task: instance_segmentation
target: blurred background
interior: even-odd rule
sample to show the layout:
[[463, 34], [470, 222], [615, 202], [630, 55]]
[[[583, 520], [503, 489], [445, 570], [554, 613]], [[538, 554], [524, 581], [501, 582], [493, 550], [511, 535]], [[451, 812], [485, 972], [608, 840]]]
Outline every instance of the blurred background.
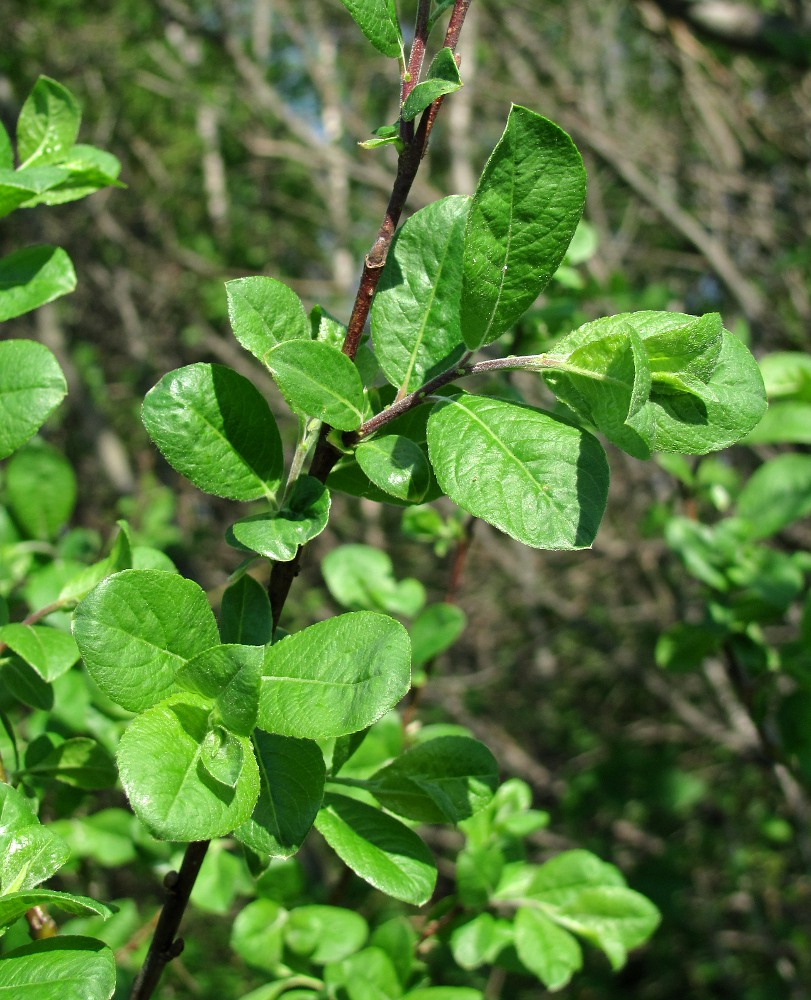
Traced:
[[[69, 86], [85, 108], [81, 137], [121, 159], [126, 190], [106, 189], [85, 202], [16, 214], [0, 231], [0, 254], [37, 241], [64, 246], [80, 279], [76, 293], [4, 327], [4, 336], [38, 338], [56, 353], [70, 381], [70, 396], [45, 436], [69, 455], [80, 477], [75, 523], [107, 540], [115, 517], [127, 517], [139, 537], [167, 550], [181, 570], [208, 589], [221, 588], [241, 557], [221, 540], [235, 505], [199, 493], [162, 463], [138, 419], [142, 396], [167, 370], [195, 361], [219, 361], [251, 377], [281, 414], [271, 381], [229, 335], [224, 280], [268, 274], [292, 284], [308, 308], [319, 304], [346, 321], [362, 261], [383, 215], [396, 161], [391, 147], [367, 152], [356, 145], [397, 117], [397, 65], [374, 53], [340, 4], [330, 0], [2, 0], [0, 115], [9, 129], [39, 73]], [[664, 630], [695, 615], [703, 594], [664, 538], [663, 525], [673, 513], [717, 521], [733, 501], [738, 484], [764, 455], [763, 446], [665, 468], [611, 451], [612, 487], [604, 526], [592, 551], [571, 554], [532, 552], [483, 524], [469, 527], [449, 505], [437, 507], [445, 528], [424, 532], [399, 509], [348, 498], [337, 501], [331, 531], [311, 545], [283, 624], [296, 628], [336, 611], [319, 571], [319, 557], [344, 541], [381, 544], [393, 557], [397, 577], [418, 576], [436, 601], [452, 590], [470, 623], [457, 645], [441, 659], [419, 710], [426, 719], [464, 722], [493, 749], [504, 771], [527, 781], [551, 825], [532, 836], [538, 860], [565, 847], [584, 846], [622, 867], [633, 887], [649, 895], [663, 911], [663, 928], [617, 977], [597, 955], [564, 994], [575, 999], [797, 1000], [811, 996], [811, 843], [807, 797], [767, 758], [739, 691], [712, 657], [690, 672], [656, 665], [655, 647]], [[408, 206], [410, 212], [447, 193], [471, 193], [514, 101], [540, 112], [570, 131], [586, 161], [589, 188], [585, 219], [565, 265], [506, 346], [511, 353], [542, 350], [557, 336], [596, 316], [638, 309], [718, 311], [755, 353], [808, 350], [811, 310], [811, 13], [801, 0], [474, 0], [461, 43], [463, 89], [445, 103]], [[809, 548], [808, 524], [800, 522], [774, 543], [785, 550]], [[527, 985], [503, 996], [539, 997], [542, 988]], [[403, 22], [413, 22], [414, 2], [401, 2]]]

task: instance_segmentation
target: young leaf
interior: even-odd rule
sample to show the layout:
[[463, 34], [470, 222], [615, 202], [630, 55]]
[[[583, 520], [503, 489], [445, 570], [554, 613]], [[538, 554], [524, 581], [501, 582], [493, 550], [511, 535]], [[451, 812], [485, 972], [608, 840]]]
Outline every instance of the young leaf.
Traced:
[[0, 640], [36, 671], [43, 680], [50, 682], [65, 673], [79, 658], [79, 650], [73, 637], [54, 628], [38, 625], [30, 626], [19, 623], [12, 623], [0, 627]]
[[290, 561], [295, 557], [299, 547], [322, 532], [329, 520], [330, 500], [329, 492], [325, 486], [312, 477], [304, 475], [297, 479], [287, 500], [279, 511], [258, 514], [237, 521], [226, 531], [226, 541], [235, 547], [260, 554], [275, 561]]
[[309, 322], [300, 299], [286, 284], [269, 277], [255, 276], [226, 282], [229, 319], [236, 338], [241, 345], [262, 362], [268, 351], [279, 343], [289, 340], [306, 340], [310, 338]]
[[209, 721], [210, 701], [190, 693], [172, 697], [149, 709], [131, 722], [123, 735], [117, 754], [122, 783], [135, 813], [157, 838], [184, 842], [212, 839], [229, 833], [250, 817], [259, 792], [259, 775], [249, 738], [233, 736], [233, 740], [241, 746], [243, 758], [232, 787], [212, 776], [205, 764], [211, 760], [210, 747], [207, 740], [211, 727]]
[[324, 559], [321, 567], [327, 587], [335, 600], [350, 610], [375, 609], [394, 615], [415, 616], [425, 604], [425, 588], [418, 580], [410, 578], [400, 581], [395, 580], [391, 558], [383, 551], [369, 546], [357, 544], [341, 546], [331, 551]]
[[573, 351], [566, 359], [560, 371], [552, 370], [545, 373], [547, 382], [553, 390], [577, 415], [603, 433], [610, 441], [636, 458], [647, 459], [651, 454], [649, 444], [652, 434], [650, 415], [646, 408], [651, 390], [651, 378], [646, 351], [637, 332], [630, 325], [625, 332], [617, 332]]
[[395, 898], [414, 905], [421, 905], [429, 899], [433, 891], [436, 878], [436, 869], [430, 853], [421, 839], [410, 829], [395, 819], [364, 803], [341, 795], [328, 794], [316, 821], [316, 827], [337, 854], [356, 874], [379, 890]]
[[[554, 356], [570, 357], [573, 352], [595, 342], [633, 328], [642, 340], [646, 352], [653, 352], [652, 383], [650, 401], [628, 420], [653, 451], [700, 454], [725, 448], [739, 440], [755, 427], [766, 409], [763, 381], [757, 363], [741, 341], [727, 330], [721, 330], [719, 347], [715, 342], [717, 317], [698, 318], [678, 313], [644, 311], [600, 319], [587, 324], [562, 339], [555, 347]], [[677, 375], [673, 366], [680, 364], [687, 366]], [[562, 391], [561, 397], [569, 406], [569, 399]]]
[[24, 207], [28, 208], [39, 204], [56, 205], [80, 199], [104, 187], [111, 186], [122, 188], [126, 186], [117, 180], [122, 165], [115, 156], [107, 152], [89, 145], [79, 144], [73, 146], [59, 163], [59, 168], [66, 176], [57, 184], [49, 185], [47, 189], [24, 203]]
[[352, 431], [363, 422], [364, 391], [358, 370], [351, 360], [338, 349], [324, 342], [307, 340], [282, 343], [270, 351], [263, 360], [273, 376], [289, 406], [298, 414], [319, 419], [342, 431]]
[[762, 464], [747, 481], [738, 499], [736, 513], [750, 522], [755, 538], [765, 538], [783, 529], [796, 520], [811, 513], [811, 455], [787, 453], [776, 457]]
[[476, 740], [460, 736], [446, 736], [432, 739], [416, 745], [376, 773], [371, 780], [371, 791], [386, 809], [406, 818], [420, 822], [436, 823], [449, 822], [454, 824], [468, 818], [481, 809], [491, 800], [498, 783], [498, 764], [488, 748]]
[[394, 0], [341, 0], [363, 33], [376, 49], [386, 56], [392, 58], [402, 57], [403, 43]]
[[411, 121], [438, 98], [456, 91], [462, 86], [458, 68], [452, 49], [443, 47], [432, 60], [424, 81], [417, 84], [409, 94], [401, 109], [402, 121]]
[[[110, 907], [98, 901], [86, 897], [65, 892], [38, 888], [20, 892], [11, 892], [0, 897], [0, 928], [8, 926], [34, 906], [53, 906], [67, 913], [79, 915], [92, 914], [108, 917], [114, 912]], [[4, 967], [5, 955], [0, 961], [0, 970]]]
[[569, 136], [555, 124], [527, 109], [513, 104], [504, 133], [484, 168], [470, 209], [465, 236], [461, 309], [461, 327], [466, 345], [473, 350], [491, 342], [507, 330], [535, 300], [560, 265], [580, 219], [585, 198], [585, 173], [580, 155]]
[[235, 500], [250, 500], [262, 497], [272, 498], [280, 483], [283, 469], [281, 441], [275, 421], [266, 402], [251, 382], [231, 369], [219, 365], [198, 363], [168, 373], [146, 396], [143, 405], [143, 421], [148, 432], [170, 465], [205, 492]]
[[496, 918], [487, 912], [482, 912], [453, 930], [450, 940], [451, 949], [455, 960], [462, 968], [470, 970], [477, 968], [484, 964], [493, 964], [503, 949], [513, 943], [513, 930], [508, 920]]
[[383, 950], [376, 947], [367, 947], [339, 962], [330, 963], [325, 969], [323, 977], [331, 996], [346, 996], [348, 1000], [398, 1000], [402, 995], [402, 988], [393, 962]]
[[272, 613], [266, 589], [256, 580], [247, 573], [225, 590], [221, 603], [219, 628], [221, 641], [225, 644], [233, 643], [237, 644], [263, 646], [271, 642], [273, 629]]
[[44, 192], [56, 187], [67, 178], [68, 172], [60, 167], [32, 167], [15, 171], [10, 169], [0, 169], [0, 219], [16, 209], [29, 203]]
[[440, 486], [455, 503], [527, 545], [538, 548], [575, 549], [590, 546], [596, 534], [605, 506], [608, 486], [608, 467], [604, 451], [593, 436], [547, 413], [529, 407], [483, 397], [460, 395], [436, 403], [428, 422], [428, 440], [431, 459]]
[[464, 353], [459, 313], [462, 282], [462, 256], [464, 240], [464, 228], [471, 202], [466, 196], [452, 196], [431, 204], [415, 213], [398, 231], [391, 246], [371, 309], [371, 327], [376, 356], [385, 375], [391, 384], [413, 391], [430, 378], [452, 366]]
[[269, 734], [257, 728], [254, 733], [253, 738], [260, 774], [260, 793], [251, 816], [236, 829], [235, 836], [243, 843], [259, 854], [274, 857], [289, 857], [297, 852], [314, 822], [322, 801], [326, 774], [323, 756], [316, 742]]
[[189, 659], [177, 672], [176, 683], [181, 688], [195, 691], [208, 698], [214, 699], [224, 725], [240, 736], [249, 736], [256, 725], [263, 657], [263, 648], [257, 645], [220, 645], [206, 650]]
[[437, 603], [424, 608], [410, 625], [409, 629], [412, 645], [412, 664], [414, 668], [422, 666], [448, 648], [456, 641], [466, 625], [466, 615], [459, 607], [446, 603]]
[[319, 739], [343, 735], [364, 729], [395, 705], [407, 692], [410, 680], [410, 643], [404, 627], [387, 616], [371, 612], [356, 612], [342, 615], [317, 623], [265, 649], [258, 724], [269, 732], [302, 738]]
[[627, 951], [645, 942], [657, 927], [660, 920], [659, 912], [652, 902], [643, 896], [623, 886], [601, 886], [584, 889], [550, 915], [556, 922], [591, 941], [606, 954], [614, 971], [625, 965]]
[[359, 914], [339, 906], [305, 905], [292, 910], [284, 931], [285, 943], [297, 955], [305, 956], [310, 962], [319, 965], [341, 961], [362, 949], [368, 937], [369, 929], [365, 919]]
[[113, 760], [105, 749], [95, 740], [85, 737], [75, 737], [56, 744], [49, 753], [29, 766], [26, 759], [26, 774], [54, 779], [72, 787], [84, 790], [97, 790], [111, 787], [116, 784], [117, 773]]
[[221, 726], [215, 726], [206, 733], [200, 748], [200, 763], [207, 774], [216, 781], [230, 789], [234, 789], [242, 772], [244, 757], [243, 745], [235, 734]]
[[422, 449], [408, 438], [400, 435], [388, 434], [364, 441], [356, 448], [355, 456], [359, 466], [371, 482], [387, 493], [399, 499], [414, 503], [420, 503], [427, 492], [431, 479], [430, 465]]
[[567, 985], [573, 974], [582, 967], [582, 951], [576, 939], [568, 932], [556, 924], [540, 909], [521, 906], [516, 913], [514, 934], [516, 950], [521, 961], [551, 992]]
[[0, 322], [14, 318], [73, 291], [76, 286], [76, 275], [70, 258], [64, 250], [55, 246], [41, 245], [22, 249], [0, 259]]
[[75, 603], [87, 596], [94, 587], [111, 575], [133, 567], [133, 554], [128, 523], [120, 519], [117, 523], [118, 530], [107, 556], [98, 562], [82, 569], [75, 575], [70, 577], [59, 593], [59, 601], [66, 604]]
[[17, 123], [17, 151], [23, 168], [35, 161], [40, 165], [62, 161], [77, 139], [81, 118], [81, 111], [73, 95], [62, 85], [47, 76], [40, 76], [23, 105]]
[[251, 966], [273, 974], [282, 958], [283, 950], [283, 929], [288, 917], [288, 911], [271, 899], [259, 898], [251, 902], [238, 913], [233, 924], [230, 943], [233, 950]]
[[0, 121], [0, 170], [13, 170], [14, 166], [14, 159], [13, 150], [10, 137], [4, 125]]
[[17, 1000], [110, 1000], [115, 990], [116, 970], [113, 952], [105, 944], [94, 938], [70, 936], [59, 936], [48, 939], [36, 941], [5, 953], [0, 961], [0, 995]]
[[0, 459], [5, 458], [27, 441], [40, 427], [66, 394], [67, 386], [60, 367], [53, 354], [44, 346], [30, 340], [8, 340], [0, 343]]
[[75, 504], [77, 488], [76, 479], [71, 465], [60, 452], [41, 441], [33, 441], [18, 451], [7, 464], [5, 485], [6, 501], [19, 525], [24, 529], [29, 537], [42, 540], [53, 540], [70, 518]]
[[171, 692], [178, 669], [196, 655], [218, 644], [219, 637], [215, 620], [203, 591], [197, 584], [178, 576], [160, 571], [128, 570], [109, 577], [91, 592], [76, 608], [73, 621], [73, 633], [90, 675], [109, 698], [130, 711], [137, 712], [156, 704]]
[[70, 851], [62, 839], [41, 824], [23, 795], [7, 784], [0, 782], [0, 896], [32, 889], [50, 877], [64, 865], [70, 856]]

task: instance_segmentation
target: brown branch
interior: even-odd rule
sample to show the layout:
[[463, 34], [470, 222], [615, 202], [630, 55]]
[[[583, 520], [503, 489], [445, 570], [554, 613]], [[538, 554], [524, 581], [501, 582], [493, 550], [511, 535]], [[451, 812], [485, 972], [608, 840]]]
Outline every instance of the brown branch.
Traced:
[[176, 936], [190, 896], [209, 845], [209, 841], [199, 841], [188, 844], [179, 873], [171, 872], [165, 877], [166, 900], [161, 911], [156, 930], [144, 963], [133, 985], [129, 1000], [148, 1000], [152, 995], [168, 962], [177, 957], [183, 950], [183, 939]]

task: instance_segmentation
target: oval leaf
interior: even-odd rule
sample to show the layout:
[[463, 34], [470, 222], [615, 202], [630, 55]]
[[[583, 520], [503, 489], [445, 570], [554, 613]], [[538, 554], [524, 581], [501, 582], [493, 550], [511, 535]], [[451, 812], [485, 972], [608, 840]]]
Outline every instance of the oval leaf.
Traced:
[[34, 161], [44, 164], [63, 160], [76, 140], [81, 122], [81, 111], [75, 98], [63, 85], [46, 76], [40, 76], [23, 105], [17, 123], [17, 149], [22, 168]]
[[287, 285], [273, 278], [262, 276], [254, 276], [226, 282], [229, 317], [234, 334], [239, 343], [258, 359], [262, 361], [269, 350], [283, 341], [310, 338], [309, 321], [299, 298]]
[[504, 133], [485, 166], [470, 209], [465, 236], [461, 309], [461, 324], [465, 342], [472, 351], [492, 341], [512, 326], [542, 291], [562, 261], [580, 219], [585, 199], [585, 172], [580, 155], [570, 137], [555, 124], [525, 108], [513, 104]]
[[338, 349], [322, 341], [301, 340], [280, 344], [268, 353], [263, 360], [274, 377], [286, 401], [296, 413], [321, 420], [342, 431], [350, 431], [359, 427], [363, 420], [364, 394], [363, 386], [358, 370], [351, 360]]
[[605, 507], [608, 485], [608, 464], [603, 449], [593, 436], [542, 411], [495, 399], [464, 395], [441, 401], [433, 409], [428, 426], [428, 440], [431, 459], [440, 486], [455, 503], [527, 545], [547, 549], [575, 549], [591, 546]]
[[431, 897], [436, 880], [436, 868], [430, 853], [421, 839], [410, 829], [392, 817], [362, 802], [340, 795], [328, 795], [316, 821], [316, 827], [340, 858], [361, 878], [388, 895], [414, 905], [422, 905]]
[[0, 322], [19, 316], [74, 290], [76, 286], [76, 275], [70, 258], [64, 250], [55, 246], [42, 245], [28, 247], [6, 256], [0, 260]]
[[216, 364], [194, 364], [169, 373], [146, 395], [143, 406], [143, 421], [149, 434], [170, 465], [205, 492], [235, 500], [250, 500], [262, 497], [272, 498], [281, 480], [283, 468], [281, 442], [275, 421], [265, 400], [251, 382], [231, 369]]
[[403, 626], [385, 615], [364, 611], [342, 615], [317, 623], [265, 649], [258, 724], [267, 731], [284, 735], [315, 739], [339, 736], [364, 729], [395, 705], [407, 692], [410, 681], [410, 641]]
[[72, 936], [61, 936], [45, 940], [37, 941], [5, 953], [0, 961], [0, 996], [22, 1000], [110, 1000], [115, 990], [116, 972], [114, 955], [106, 945], [96, 939]]
[[229, 833], [249, 818], [260, 789], [258, 770], [249, 739], [235, 736], [243, 755], [240, 769], [232, 788], [211, 775], [202, 758], [209, 731], [210, 701], [185, 693], [167, 700], [136, 717], [127, 728], [119, 746], [118, 760], [122, 783], [135, 813], [158, 838], [185, 842], [212, 839]]
[[237, 548], [258, 553], [275, 561], [290, 561], [295, 557], [299, 547], [322, 532], [329, 520], [330, 498], [328, 489], [312, 476], [300, 476], [296, 481], [289, 497], [279, 511], [258, 514], [235, 522], [226, 533], [226, 541]]
[[256, 729], [253, 739], [260, 771], [260, 793], [251, 817], [234, 832], [238, 839], [260, 855], [275, 857], [289, 857], [296, 853], [313, 824], [322, 802], [326, 771], [323, 755], [315, 742], [270, 734]]
[[464, 353], [459, 311], [462, 286], [462, 255], [464, 243], [464, 228], [471, 202], [468, 197], [452, 196], [433, 203], [415, 213], [397, 232], [388, 255], [371, 309], [371, 329], [375, 352], [385, 376], [391, 384], [413, 391], [430, 378], [452, 366]]
[[514, 928], [514, 940], [518, 955], [524, 965], [550, 990], [560, 989], [568, 983], [574, 973], [582, 967], [582, 951], [576, 939], [568, 932], [555, 924], [548, 916], [538, 909], [522, 907], [517, 910]]
[[172, 689], [177, 671], [191, 658], [218, 643], [219, 637], [215, 620], [202, 589], [196, 584], [179, 576], [156, 570], [128, 570], [109, 577], [93, 590], [76, 608], [73, 621], [73, 633], [90, 675], [109, 698], [130, 711], [138, 712], [162, 700]]
[[349, 12], [363, 33], [376, 49], [386, 56], [393, 58], [401, 56], [403, 43], [394, 0], [340, 0]]
[[25, 531], [29, 537], [43, 540], [55, 538], [59, 531], [69, 520], [74, 508], [77, 490], [76, 478], [71, 465], [58, 451], [41, 441], [35, 440], [15, 454], [9, 462], [6, 471], [5, 487], [6, 501], [11, 508], [17, 522]]
[[374, 438], [359, 445], [354, 453], [359, 466], [372, 483], [393, 496], [406, 501], [418, 503], [423, 499], [430, 485], [431, 477], [429, 463], [422, 449], [410, 439], [403, 436], [390, 434]]
[[68, 392], [66, 382], [55, 356], [44, 345], [28, 340], [11, 340], [0, 343], [0, 459], [5, 458], [27, 441], [39, 428]]

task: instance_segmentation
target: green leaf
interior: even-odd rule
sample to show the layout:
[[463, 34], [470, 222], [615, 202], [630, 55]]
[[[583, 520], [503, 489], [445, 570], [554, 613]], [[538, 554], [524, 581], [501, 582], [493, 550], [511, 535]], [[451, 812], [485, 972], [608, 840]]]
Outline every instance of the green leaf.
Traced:
[[811, 403], [811, 355], [800, 352], [772, 352], [761, 359], [759, 363], [769, 401], [775, 399], [788, 399], [800, 402]]
[[420, 988], [410, 991], [403, 996], [402, 1000], [484, 1000], [484, 994], [474, 988], [464, 987], [433, 986]]
[[302, 956], [317, 965], [341, 961], [361, 949], [368, 938], [369, 930], [365, 919], [351, 910], [336, 906], [309, 905], [297, 907], [291, 913], [284, 931], [285, 943], [297, 955]]
[[584, 889], [550, 915], [555, 921], [592, 942], [606, 954], [614, 971], [625, 965], [627, 951], [645, 942], [659, 924], [660, 916], [656, 907], [645, 897], [623, 886], [601, 886]]
[[71, 936], [61, 936], [32, 943], [5, 953], [0, 960], [0, 999], [5, 1000], [110, 1000], [115, 989], [116, 972], [114, 955], [108, 947], [96, 939]]
[[375, 353], [386, 377], [391, 384], [412, 392], [429, 379], [452, 366], [464, 353], [459, 315], [462, 284], [462, 255], [464, 243], [464, 228], [471, 202], [466, 196], [452, 196], [433, 203], [415, 213], [398, 231], [391, 246], [371, 308], [371, 327]]
[[4, 125], [0, 121], [0, 170], [13, 170], [14, 164], [14, 155], [10, 137]]
[[413, 905], [421, 905], [429, 899], [433, 891], [436, 878], [436, 869], [430, 853], [420, 838], [410, 829], [395, 819], [364, 803], [339, 795], [330, 794], [325, 799], [325, 803], [316, 820], [316, 827], [337, 854], [356, 874], [382, 892]]
[[629, 325], [625, 331], [619, 331], [575, 350], [566, 359], [560, 371], [545, 371], [546, 381], [559, 397], [585, 421], [603, 433], [612, 442], [636, 458], [647, 459], [651, 453], [649, 442], [651, 437], [650, 418], [645, 408], [651, 392], [651, 373], [645, 348], [636, 330]]
[[[718, 348], [713, 339], [717, 330], [717, 318], [712, 315], [698, 318], [678, 313], [644, 311], [600, 319], [585, 325], [562, 339], [555, 347], [552, 357], [568, 358], [575, 351], [604, 338], [628, 332], [630, 326], [640, 336], [646, 352], [653, 352], [650, 360], [652, 383], [650, 399], [630, 421], [652, 451], [700, 454], [725, 448], [739, 440], [758, 423], [766, 409], [763, 381], [757, 363], [741, 341], [727, 330], [721, 330], [721, 342]], [[567, 393], [559, 374], [546, 378], [556, 383], [555, 390], [563, 401], [578, 412], [578, 400]], [[668, 365], [687, 365], [677, 375]], [[681, 355], [677, 345], [684, 340]]]
[[176, 575], [154, 570], [128, 570], [110, 577], [93, 590], [76, 608], [73, 621], [73, 632], [89, 673], [105, 694], [122, 707], [137, 712], [156, 704], [172, 691], [177, 671], [189, 660], [218, 643], [219, 638], [215, 620], [203, 591], [197, 584]]
[[[537, 868], [527, 866], [528, 883], [520, 888], [519, 896], [525, 895], [550, 905], [558, 907], [574, 901], [582, 890], [597, 887], [624, 887], [625, 881], [620, 871], [614, 866], [605, 862], [590, 852], [578, 849], [562, 852]], [[514, 898], [514, 893], [506, 892], [499, 886], [498, 898]]]
[[282, 477], [283, 463], [281, 442], [276, 424], [267, 403], [251, 382], [231, 369], [219, 365], [198, 363], [168, 373], [146, 396], [143, 405], [143, 421], [148, 432], [170, 465], [205, 492], [235, 500], [250, 500], [262, 497], [273, 498]]
[[243, 746], [238, 737], [221, 726], [216, 726], [206, 733], [201, 746], [200, 761], [207, 774], [215, 780], [231, 789], [235, 788], [243, 768], [244, 755]]
[[41, 441], [33, 441], [21, 449], [11, 458], [6, 469], [5, 484], [6, 501], [15, 519], [30, 538], [41, 540], [53, 540], [71, 517], [75, 505], [77, 489], [76, 479], [72, 467], [59, 451]]
[[256, 724], [264, 649], [258, 645], [218, 645], [197, 654], [179, 668], [175, 680], [179, 687], [195, 691], [215, 701], [223, 723], [236, 734], [249, 737]]
[[783, 529], [796, 520], [811, 513], [811, 455], [789, 453], [771, 459], [760, 466], [746, 483], [739, 497], [736, 510], [738, 515], [749, 522], [755, 538], [765, 538]]
[[79, 659], [79, 651], [74, 639], [68, 634], [47, 626], [31, 626], [18, 623], [11, 623], [0, 628], [0, 642], [4, 643], [35, 670], [44, 681], [51, 682], [64, 673]]
[[297, 852], [314, 822], [322, 802], [325, 778], [324, 758], [317, 744], [312, 741], [269, 734], [257, 728], [253, 738], [260, 774], [260, 793], [251, 817], [240, 825], [235, 834], [238, 839], [259, 854], [274, 857], [289, 857]]
[[18, 170], [0, 169], [0, 219], [21, 206], [26, 205], [44, 192], [57, 186], [67, 178], [68, 172], [60, 167], [32, 167]]
[[280, 344], [271, 350], [263, 360], [276, 381], [282, 394], [290, 407], [298, 414], [319, 419], [342, 431], [355, 430], [363, 421], [364, 391], [358, 370], [351, 360], [338, 349], [322, 341], [300, 340]]
[[35, 160], [39, 164], [55, 163], [63, 160], [77, 138], [81, 120], [81, 111], [73, 95], [62, 85], [47, 76], [40, 76], [23, 105], [17, 123], [17, 151], [23, 168]]
[[458, 898], [464, 907], [475, 909], [482, 909], [487, 906], [499, 882], [505, 863], [501, 849], [493, 844], [478, 848], [467, 847], [458, 853], [456, 864], [456, 877]]
[[580, 219], [585, 198], [585, 173], [580, 155], [569, 136], [555, 124], [525, 108], [513, 104], [504, 133], [485, 166], [470, 209], [465, 236], [461, 309], [461, 326], [465, 342], [472, 351], [491, 342], [512, 326], [543, 290], [562, 261]]
[[225, 644], [238, 644], [263, 646], [271, 642], [273, 630], [273, 620], [267, 591], [259, 582], [246, 573], [225, 590], [221, 603], [219, 628], [221, 640]]
[[55, 246], [41, 245], [22, 249], [0, 259], [0, 322], [20, 316], [73, 291], [76, 286], [76, 275], [70, 258], [64, 250]]
[[189, 693], [167, 699], [135, 718], [124, 732], [118, 751], [118, 762], [122, 783], [135, 813], [158, 839], [181, 841], [209, 840], [229, 833], [249, 818], [260, 791], [258, 769], [248, 738], [233, 736], [242, 747], [243, 757], [239, 774], [232, 787], [212, 778], [203, 761], [204, 745], [211, 728], [209, 721], [210, 703], [201, 697]]
[[513, 943], [513, 933], [511, 924], [506, 919], [499, 919], [484, 911], [453, 930], [450, 940], [451, 949], [455, 960], [462, 968], [469, 970], [475, 969], [485, 964], [493, 964], [502, 950]]
[[65, 380], [55, 356], [44, 346], [30, 340], [9, 340], [0, 343], [0, 459], [5, 458], [27, 441], [39, 428], [68, 392]]
[[754, 429], [741, 442], [748, 445], [769, 444], [811, 444], [811, 403], [789, 401], [785, 402], [771, 402], [769, 408]]
[[456, 823], [468, 818], [488, 804], [492, 798], [498, 783], [498, 764], [488, 748], [476, 740], [460, 736], [443, 736], [417, 744], [376, 773], [371, 780], [370, 790], [387, 810], [414, 821], [432, 823]]
[[133, 567], [133, 554], [128, 523], [120, 519], [117, 523], [118, 530], [107, 556], [98, 562], [79, 571], [75, 576], [71, 576], [59, 592], [59, 601], [66, 604], [77, 602], [89, 594], [92, 589], [111, 575]]
[[417, 579], [409, 578], [398, 582], [394, 577], [392, 560], [385, 552], [366, 545], [344, 545], [333, 550], [323, 559], [321, 568], [327, 587], [336, 601], [350, 609], [373, 609], [411, 617], [420, 611], [425, 601], [425, 589]]
[[251, 966], [273, 974], [283, 955], [283, 931], [289, 913], [277, 903], [269, 899], [259, 898], [247, 904], [235, 918], [231, 935], [231, 947]]
[[7, 784], [0, 782], [0, 897], [12, 892], [28, 891], [49, 878], [65, 864], [71, 854], [67, 845], [49, 829], [41, 825], [28, 802], [23, 795]]
[[466, 626], [466, 615], [459, 607], [446, 603], [436, 603], [422, 610], [412, 623], [409, 629], [412, 645], [412, 664], [414, 668], [422, 666], [453, 645]]
[[536, 908], [520, 907], [515, 916], [515, 945], [520, 960], [551, 992], [560, 989], [569, 983], [573, 974], [582, 967], [582, 951], [576, 939], [568, 932], [555, 924], [546, 914]]
[[267, 353], [281, 342], [291, 340], [308, 340], [310, 336], [309, 320], [300, 299], [288, 286], [273, 278], [262, 276], [254, 276], [226, 282], [229, 317], [234, 334], [239, 343], [259, 360], [264, 362]]
[[29, 208], [39, 204], [56, 205], [80, 199], [104, 187], [113, 186], [121, 188], [126, 187], [117, 180], [121, 167], [120, 163], [114, 155], [89, 145], [78, 144], [73, 146], [59, 163], [60, 170], [64, 172], [64, 178], [57, 184], [49, 185], [47, 189], [25, 202], [24, 207]]
[[437, 402], [428, 422], [428, 439], [431, 461], [441, 488], [455, 503], [525, 544], [538, 548], [575, 549], [591, 546], [605, 507], [608, 485], [608, 464], [600, 444], [589, 434], [545, 412], [504, 401], [465, 394]]
[[113, 760], [105, 749], [95, 740], [85, 737], [75, 737], [56, 744], [49, 753], [34, 764], [26, 767], [26, 774], [54, 779], [72, 787], [84, 790], [96, 790], [112, 787], [117, 781], [117, 772]]
[[449, 48], [441, 48], [430, 64], [425, 80], [417, 84], [409, 94], [401, 109], [402, 121], [411, 121], [421, 112], [431, 105], [437, 98], [457, 91], [462, 85], [453, 51]]
[[328, 964], [324, 971], [323, 977], [330, 996], [347, 996], [349, 1000], [397, 1000], [403, 995], [395, 966], [387, 954], [381, 949], [374, 947], [368, 947], [341, 961]]
[[424, 498], [430, 484], [431, 474], [428, 461], [422, 449], [408, 438], [400, 435], [388, 434], [362, 442], [355, 451], [356, 460], [362, 470], [374, 484], [386, 492], [402, 500], [418, 503]]
[[[0, 897], [0, 927], [8, 926], [34, 906], [52, 906], [71, 914], [82, 914], [91, 913], [107, 917], [114, 912], [109, 906], [90, 898], [69, 893], [42, 889], [33, 889], [23, 892], [11, 892]], [[0, 960], [0, 968], [2, 968], [2, 960]]]
[[386, 56], [393, 58], [402, 58], [403, 42], [394, 0], [341, 0], [363, 33], [376, 49]]
[[269, 732], [303, 738], [318, 739], [343, 735], [364, 729], [395, 705], [407, 692], [410, 680], [410, 643], [404, 627], [387, 616], [371, 612], [356, 612], [342, 615], [317, 623], [265, 649], [258, 724]]
[[304, 475], [297, 479], [290, 494], [280, 510], [258, 514], [238, 520], [226, 531], [226, 541], [235, 547], [257, 553], [275, 561], [290, 561], [295, 557], [299, 547], [321, 533], [327, 525], [330, 508], [330, 495], [326, 487], [315, 478]]
[[54, 704], [53, 690], [50, 684], [42, 680], [38, 674], [24, 661], [13, 655], [0, 665], [0, 675], [3, 684], [12, 696], [29, 707], [50, 712]]

